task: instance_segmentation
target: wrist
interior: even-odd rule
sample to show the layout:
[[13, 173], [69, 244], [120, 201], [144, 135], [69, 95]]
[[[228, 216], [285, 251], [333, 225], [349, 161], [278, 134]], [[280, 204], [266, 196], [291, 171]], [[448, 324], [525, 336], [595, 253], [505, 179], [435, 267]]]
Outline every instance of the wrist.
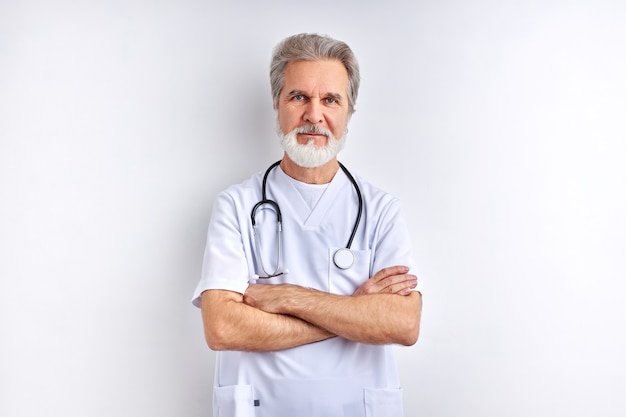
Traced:
[[285, 314], [299, 317], [307, 310], [307, 306], [313, 305], [316, 295], [321, 292], [315, 289], [302, 287], [300, 286], [287, 284], [285, 289], [285, 295], [283, 303], [281, 303], [281, 314]]

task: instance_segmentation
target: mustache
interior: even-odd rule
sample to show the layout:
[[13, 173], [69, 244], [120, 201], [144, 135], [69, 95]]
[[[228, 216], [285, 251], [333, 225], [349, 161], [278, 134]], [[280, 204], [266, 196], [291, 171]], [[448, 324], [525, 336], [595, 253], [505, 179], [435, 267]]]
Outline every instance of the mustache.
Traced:
[[332, 133], [327, 129], [319, 127], [315, 125], [307, 125], [295, 128], [292, 132], [296, 134], [319, 134], [323, 135], [327, 137], [331, 137]]

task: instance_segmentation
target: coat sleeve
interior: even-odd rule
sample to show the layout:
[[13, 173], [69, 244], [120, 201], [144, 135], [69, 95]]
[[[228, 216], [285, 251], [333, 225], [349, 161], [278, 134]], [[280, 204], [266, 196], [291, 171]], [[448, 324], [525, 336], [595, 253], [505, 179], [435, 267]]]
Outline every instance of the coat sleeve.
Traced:
[[[400, 202], [397, 198], [392, 198], [381, 213], [376, 229], [373, 241], [372, 275], [383, 268], [398, 265], [404, 265], [409, 267], [411, 273], [417, 275], [416, 265], [408, 228]], [[415, 290], [422, 293], [422, 284], [418, 278], [418, 284]]]
[[236, 204], [232, 196], [225, 191], [218, 195], [214, 204], [208, 230], [201, 277], [193, 296], [192, 302], [196, 307], [200, 307], [200, 295], [206, 290], [214, 289], [234, 291], [242, 294], [246, 291], [249, 281], [249, 268], [242, 237], [242, 227], [237, 213]]

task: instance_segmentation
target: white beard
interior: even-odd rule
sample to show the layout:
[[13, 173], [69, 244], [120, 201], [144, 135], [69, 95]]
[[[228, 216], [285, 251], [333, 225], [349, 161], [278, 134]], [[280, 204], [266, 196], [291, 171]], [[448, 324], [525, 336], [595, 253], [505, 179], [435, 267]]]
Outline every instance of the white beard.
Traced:
[[[317, 127], [313, 125], [307, 125], [299, 127], [286, 134], [282, 133], [280, 127], [277, 127], [277, 131], [281, 145], [284, 150], [292, 161], [303, 168], [315, 168], [324, 165], [338, 155], [343, 148], [345, 144], [346, 135], [344, 134], [338, 141], [328, 129]], [[298, 133], [321, 134], [327, 136], [327, 142], [325, 146], [316, 146], [312, 138], [305, 144], [298, 143], [297, 136]]]

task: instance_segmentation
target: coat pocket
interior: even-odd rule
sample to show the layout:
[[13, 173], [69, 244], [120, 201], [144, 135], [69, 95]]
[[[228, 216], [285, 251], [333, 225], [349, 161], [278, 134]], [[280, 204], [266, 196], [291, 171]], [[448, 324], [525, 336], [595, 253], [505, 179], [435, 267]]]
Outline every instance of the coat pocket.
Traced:
[[365, 413], [366, 417], [403, 417], [403, 394], [401, 388], [395, 389], [377, 389], [367, 388], [364, 390], [365, 408]]
[[254, 404], [254, 397], [252, 385], [234, 385], [232, 386], [215, 387], [214, 392], [214, 413], [216, 417], [255, 417]]
[[328, 254], [329, 280], [328, 287], [328, 291], [335, 294], [346, 295], [351, 295], [366, 281], [370, 278], [370, 268], [371, 250], [350, 250], [354, 256], [354, 262], [350, 268], [346, 269], [341, 269], [334, 264], [333, 258], [336, 252], [340, 248], [330, 248]]

